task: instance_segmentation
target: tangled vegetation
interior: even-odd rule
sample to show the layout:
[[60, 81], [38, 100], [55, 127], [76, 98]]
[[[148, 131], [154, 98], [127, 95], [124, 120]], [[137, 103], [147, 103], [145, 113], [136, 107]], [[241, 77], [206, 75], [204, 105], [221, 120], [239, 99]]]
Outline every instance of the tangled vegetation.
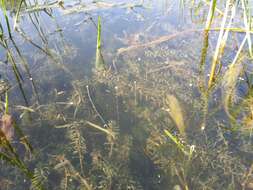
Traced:
[[[112, 3], [97, 1], [91, 3], [58, 1], [41, 3], [22, 0], [17, 2], [1, 0], [0, 35], [0, 77], [1, 112], [0, 125], [0, 187], [6, 190], [32, 189], [69, 190], [75, 189], [99, 190], [120, 189], [124, 190], [171, 189], [175, 190], [206, 189], [253, 189], [252, 142], [252, 74], [251, 11], [249, 2], [245, 0], [207, 1], [161, 1], [166, 8], [157, 21], [153, 18], [160, 9], [150, 2]], [[178, 6], [186, 14], [191, 14], [192, 19], [190, 25], [187, 20], [184, 27], [177, 27], [167, 22], [170, 15], [179, 13], [173, 9]], [[123, 10], [115, 20], [108, 18], [113, 10]], [[120, 22], [124, 22], [123, 27], [129, 29], [119, 33], [112, 26], [121, 27]], [[55, 14], [59, 14], [67, 20], [60, 22]], [[152, 18], [147, 16], [147, 12], [153, 8], [155, 13], [150, 13]], [[31, 23], [32, 29], [26, 29], [25, 23]], [[79, 47], [79, 43], [86, 43], [85, 48]], [[130, 24], [138, 21], [141, 27]], [[83, 13], [81, 20], [75, 16]]]

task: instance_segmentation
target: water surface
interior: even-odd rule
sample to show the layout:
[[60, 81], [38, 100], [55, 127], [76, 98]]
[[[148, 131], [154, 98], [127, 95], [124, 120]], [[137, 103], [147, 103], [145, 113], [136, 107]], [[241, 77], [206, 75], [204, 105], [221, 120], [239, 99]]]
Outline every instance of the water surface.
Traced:
[[[252, 139], [251, 135], [252, 119], [249, 115], [251, 110], [251, 76], [250, 67], [241, 72], [235, 92], [235, 103], [230, 105], [232, 120], [227, 113], [227, 107], [224, 101], [226, 95], [218, 79], [215, 88], [210, 92], [206, 90], [208, 75], [218, 32], [210, 32], [208, 49], [205, 64], [201, 63], [203, 53], [205, 19], [209, 7], [201, 2], [191, 5], [169, 0], [149, 1], [114, 1], [107, 2], [79, 1], [54, 2], [44, 8], [41, 1], [40, 6], [34, 7], [28, 4], [29, 8], [22, 7], [15, 32], [12, 23], [12, 41], [8, 35], [8, 30], [2, 11], [0, 18], [9, 47], [23, 80], [19, 81], [15, 76], [11, 62], [6, 56], [7, 49], [1, 47], [0, 58], [1, 68], [0, 72], [1, 78], [9, 81], [11, 87], [8, 91], [9, 101], [9, 111], [33, 148], [35, 153], [30, 152], [16, 131], [12, 144], [30, 171], [34, 172], [33, 185], [47, 189], [146, 189], [243, 189], [252, 183]], [[28, 189], [31, 185], [30, 179], [22, 173], [19, 168], [1, 163], [0, 182], [5, 189]], [[101, 17], [102, 35], [102, 54], [106, 70], [96, 69], [97, 21], [99, 16]], [[234, 36], [230, 34], [221, 72], [224, 74], [236, 53], [237, 48]], [[14, 21], [17, 6], [7, 5], [10, 24]], [[236, 34], [236, 39], [241, 42], [242, 34]], [[2, 99], [2, 112], [4, 112], [4, 93]], [[247, 57], [243, 62], [247, 66], [250, 61]], [[23, 66], [28, 63], [28, 70]], [[167, 131], [173, 136], [168, 136]]]

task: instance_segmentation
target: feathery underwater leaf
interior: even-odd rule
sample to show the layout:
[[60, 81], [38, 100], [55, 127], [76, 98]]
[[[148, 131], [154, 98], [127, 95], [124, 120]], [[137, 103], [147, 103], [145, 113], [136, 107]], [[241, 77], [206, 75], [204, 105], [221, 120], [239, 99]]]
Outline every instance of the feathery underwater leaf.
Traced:
[[246, 35], [240, 46], [234, 59], [232, 63], [229, 67], [227, 71], [225, 72], [221, 85], [222, 86], [223, 102], [225, 111], [229, 117], [231, 119], [235, 121], [235, 119], [229, 112], [229, 106], [231, 98], [236, 87], [237, 81], [243, 68], [242, 61], [243, 57], [240, 57], [240, 54], [246, 42], [247, 38], [247, 36]]
[[179, 131], [182, 136], [185, 136], [185, 130], [186, 128], [184, 123], [183, 112], [181, 108], [180, 104], [176, 97], [172, 95], [167, 95], [166, 99], [166, 103], [169, 108], [169, 113], [171, 117]]
[[86, 143], [84, 138], [81, 133], [80, 128], [78, 123], [73, 123], [73, 125], [72, 126], [68, 128], [68, 137], [71, 141], [71, 144], [74, 152], [73, 153], [78, 155], [79, 159], [79, 161], [82, 175], [84, 172], [84, 168], [83, 164], [84, 160], [84, 155], [86, 151]]
[[33, 176], [31, 180], [32, 184], [32, 188], [36, 190], [41, 190], [45, 189], [43, 187], [43, 185], [47, 180], [49, 173], [47, 170], [47, 168], [36, 168], [35, 167]]

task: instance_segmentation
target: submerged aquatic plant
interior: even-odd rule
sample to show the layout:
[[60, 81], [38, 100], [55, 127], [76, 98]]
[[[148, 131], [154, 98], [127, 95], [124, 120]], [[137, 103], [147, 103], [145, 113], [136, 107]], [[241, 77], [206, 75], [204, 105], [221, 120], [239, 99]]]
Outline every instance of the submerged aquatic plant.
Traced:
[[[5, 107], [5, 112], [2, 116], [0, 120], [0, 160], [4, 160], [12, 166], [17, 168], [29, 179], [33, 182], [36, 182], [36, 179], [34, 179], [34, 173], [28, 168], [24, 162], [20, 157], [16, 149], [13, 144], [14, 133], [14, 129], [17, 133], [17, 136], [20, 137], [20, 143], [23, 143], [26, 149], [31, 153], [33, 150], [30, 144], [27, 139], [24, 135], [22, 131], [16, 124], [12, 116], [9, 112], [9, 103], [8, 92], [6, 92]], [[42, 185], [38, 185], [34, 186], [33, 184], [33, 188], [37, 190], [41, 190], [43, 189]]]
[[[12, 125], [13, 122], [10, 116], [9, 115], [5, 115], [3, 119], [2, 117], [2, 122], [3, 122], [5, 126], [0, 131], [0, 160], [2, 160], [14, 167], [19, 169], [25, 176], [27, 178], [33, 181], [34, 175], [34, 174], [28, 167], [20, 157], [17, 152], [17, 151], [10, 141], [13, 135], [13, 133], [9, 131], [9, 126]], [[44, 188], [41, 186], [34, 186], [34, 189], [38, 190], [42, 190]], [[3, 120], [4, 118], [4, 122]]]
[[172, 119], [175, 123], [177, 128], [182, 136], [186, 136], [185, 131], [186, 128], [183, 116], [183, 112], [181, 108], [180, 104], [176, 97], [172, 95], [167, 95], [166, 98], [166, 103], [169, 109], [169, 113]]
[[[64, 170], [64, 174], [66, 179], [68, 180], [68, 178], [72, 178], [79, 182], [80, 182], [81, 186], [80, 188], [83, 189], [91, 190], [93, 189], [91, 185], [86, 178], [82, 176], [69, 160], [63, 155], [60, 155], [56, 157], [57, 162], [58, 161], [57, 165], [55, 165], [54, 169], [57, 170], [65, 169]], [[67, 189], [68, 189], [68, 181], [64, 182], [64, 188]]]
[[83, 137], [81, 132], [79, 128], [81, 127], [78, 124], [74, 123], [73, 124], [68, 130], [68, 138], [69, 138], [71, 142], [71, 146], [73, 147], [73, 152], [78, 155], [79, 161], [81, 172], [81, 174], [84, 174], [84, 165], [83, 167], [84, 158], [83, 158], [86, 151], [86, 145], [84, 137]]
[[[183, 108], [180, 101], [187, 98], [198, 104], [198, 98], [186, 95], [177, 90], [181, 87], [176, 79], [172, 79], [171, 73], [175, 74], [173, 67], [179, 67], [175, 64], [166, 64], [162, 61], [162, 66], [156, 70], [152, 70], [152, 65], [147, 69], [153, 71], [150, 76], [142, 77], [146, 71], [142, 64], [133, 64], [132, 59], [119, 68], [119, 75], [115, 76], [111, 73], [98, 79], [94, 76], [90, 81], [82, 81], [84, 85], [75, 86], [72, 99], [64, 83], [64, 89], [55, 89], [57, 96], [51, 97], [46, 100], [46, 104], [33, 106], [32, 114], [39, 115], [32, 129], [39, 133], [42, 128], [46, 130], [63, 123], [70, 123], [57, 128], [64, 128], [65, 135], [60, 136], [58, 132], [46, 134], [46, 138], [58, 137], [43, 144], [39, 141], [44, 139], [40, 137], [34, 139], [40, 143], [43, 160], [39, 160], [39, 165], [43, 162], [52, 162], [48, 155], [57, 155], [57, 164], [51, 169], [58, 173], [56, 177], [60, 182], [56, 180], [48, 168], [36, 168], [31, 172], [32, 184], [36, 187], [42, 186], [51, 176], [53, 189], [150, 189], [214, 189], [228, 189], [227, 180], [222, 184], [222, 188], [215, 188], [219, 177], [230, 176], [232, 180], [237, 170], [230, 170], [229, 166], [223, 172], [223, 168], [227, 161], [232, 159], [231, 152], [227, 153], [219, 148], [220, 142], [207, 142], [211, 144], [205, 149], [205, 142], [195, 134], [191, 139], [190, 129], [187, 135], [189, 141], [197, 141], [203, 149], [203, 153], [196, 152], [196, 157], [202, 158], [197, 161], [191, 163], [193, 156], [194, 146], [190, 146], [183, 142], [186, 138], [186, 125]], [[101, 20], [99, 16], [98, 23], [96, 58], [96, 69], [100, 70], [105, 68], [101, 50]], [[224, 81], [229, 81], [223, 87], [229, 94], [230, 88], [234, 88], [238, 74], [232, 75], [239, 70], [236, 64], [224, 75]], [[160, 44], [172, 38], [167, 37], [139, 46], [134, 46], [135, 51], [139, 47], [149, 47], [153, 54], [155, 50], [151, 48], [152, 44]], [[95, 91], [99, 88], [98, 81], [106, 90], [93, 98], [93, 91], [89, 92], [89, 83], [93, 84]], [[169, 116], [161, 111], [160, 107], [164, 104], [162, 95], [176, 91], [176, 95], [167, 95], [165, 104], [169, 109]], [[171, 123], [173, 121], [183, 140], [168, 129]], [[218, 139], [204, 132], [208, 140]], [[103, 96], [106, 92], [112, 97], [109, 101]], [[117, 111], [117, 123], [106, 122], [114, 119]], [[213, 155], [220, 157], [219, 163], [212, 159]], [[117, 86], [116, 101], [113, 99], [113, 93]], [[147, 65], [146, 60], [142, 56], [143, 64]], [[15, 167], [20, 168], [18, 164], [11, 162]], [[113, 106], [117, 101], [117, 109]], [[167, 48], [162, 53], [169, 52]], [[109, 150], [105, 148], [110, 143]], [[53, 111], [49, 110], [53, 104]], [[99, 98], [102, 104], [97, 103]], [[193, 112], [199, 113], [194, 108]], [[119, 139], [117, 133], [121, 133]], [[211, 27], [207, 25], [208, 31]], [[171, 120], [167, 121], [170, 115]], [[183, 71], [188, 70], [183, 67]], [[45, 87], [50, 88], [50, 84]], [[125, 51], [123, 56], [128, 53]], [[87, 105], [89, 101], [91, 106]], [[120, 126], [120, 130], [116, 128]], [[223, 38], [226, 30], [225, 28]], [[39, 125], [44, 127], [37, 127]]]
[[237, 82], [243, 68], [243, 64], [242, 63], [244, 56], [242, 55], [241, 54], [243, 48], [246, 42], [247, 38], [247, 36], [246, 35], [243, 41], [242, 41], [240, 46], [235, 57], [233, 61], [229, 66], [228, 70], [225, 73], [222, 80], [222, 87], [223, 97], [224, 107], [227, 114], [230, 119], [234, 122], [236, 122], [235, 118], [230, 114], [229, 107], [231, 104], [231, 99], [233, 96], [236, 89]]

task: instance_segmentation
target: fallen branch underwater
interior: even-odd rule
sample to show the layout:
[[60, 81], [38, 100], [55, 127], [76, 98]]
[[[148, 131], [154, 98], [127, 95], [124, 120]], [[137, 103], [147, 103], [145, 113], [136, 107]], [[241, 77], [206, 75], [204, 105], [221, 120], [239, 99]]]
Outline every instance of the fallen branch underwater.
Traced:
[[[189, 33], [196, 32], [202, 32], [206, 30], [204, 29], [188, 29], [176, 33], [163, 36], [160, 37], [152, 41], [145, 43], [143, 43], [131, 45], [130, 46], [117, 49], [117, 55], [120, 55], [126, 52], [135, 50], [141, 48], [145, 48], [154, 46], [162, 43], [173, 39], [179, 36], [182, 36]], [[237, 28], [227, 28], [230, 32], [241, 33], [246, 33], [246, 30], [241, 29]], [[209, 31], [213, 31], [215, 32], [220, 30], [220, 28], [210, 28]], [[253, 31], [248, 31], [251, 33], [253, 33]]]
[[189, 33], [198, 31], [202, 31], [203, 30], [195, 29], [188, 29], [190, 30], [186, 30], [172, 34], [163, 36], [150, 42], [145, 43], [137, 44], [123, 48], [119, 48], [117, 51], [117, 55], [119, 55], [129, 51], [135, 50], [141, 48], [145, 48], [160, 44], [169, 40], [171, 40], [179, 36]]

